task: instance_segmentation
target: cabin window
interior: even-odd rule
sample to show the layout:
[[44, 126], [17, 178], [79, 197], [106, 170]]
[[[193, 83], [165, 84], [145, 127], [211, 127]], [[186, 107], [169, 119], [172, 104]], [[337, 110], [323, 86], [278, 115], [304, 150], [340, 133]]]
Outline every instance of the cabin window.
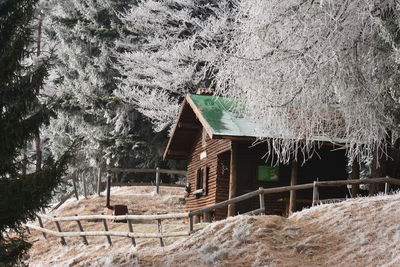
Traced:
[[195, 194], [197, 198], [204, 196], [208, 194], [208, 187], [209, 171], [209, 167], [202, 167], [197, 170], [196, 181], [196, 190], [192, 193]]
[[262, 181], [272, 182], [275, 181], [279, 181], [279, 166], [275, 166], [259, 165], [257, 171], [257, 180]]

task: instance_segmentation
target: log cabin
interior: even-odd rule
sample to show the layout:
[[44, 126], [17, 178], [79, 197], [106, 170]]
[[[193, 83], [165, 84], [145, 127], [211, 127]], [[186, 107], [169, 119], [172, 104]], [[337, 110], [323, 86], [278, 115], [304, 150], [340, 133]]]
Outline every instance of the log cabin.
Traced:
[[[326, 138], [316, 136], [315, 141], [320, 143], [312, 157], [303, 163], [301, 156], [287, 164], [271, 162], [271, 156], [267, 161], [265, 156], [269, 149], [267, 143], [253, 144], [258, 137], [255, 125], [231, 110], [232, 101], [223, 97], [213, 96], [211, 91], [204, 91], [199, 94], [191, 94], [186, 96], [181, 106], [177, 121], [172, 130], [171, 135], [164, 154], [164, 159], [183, 159], [187, 161], [187, 186], [186, 209], [190, 211], [209, 206], [234, 197], [256, 190], [260, 187], [269, 188], [281, 186], [310, 183], [316, 180], [322, 181], [347, 179], [347, 159], [345, 151]], [[311, 204], [312, 194], [312, 190], [265, 195], [266, 214], [287, 215]], [[222, 219], [235, 214], [241, 214], [258, 208], [259, 202], [258, 197], [237, 204], [233, 207], [216, 209], [213, 213], [196, 219], [206, 221]], [[320, 196], [328, 199], [346, 196], [347, 188], [331, 188], [326, 190], [321, 189]]]

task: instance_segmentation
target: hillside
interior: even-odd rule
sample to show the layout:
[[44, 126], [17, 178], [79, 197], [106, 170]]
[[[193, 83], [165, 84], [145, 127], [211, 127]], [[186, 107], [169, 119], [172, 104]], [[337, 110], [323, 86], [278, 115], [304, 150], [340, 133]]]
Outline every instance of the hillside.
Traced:
[[[32, 239], [37, 241], [30, 253], [31, 257], [29, 261], [31, 266], [187, 266], [315, 266], [400, 266], [400, 227], [398, 223], [400, 219], [400, 193], [392, 195], [353, 199], [340, 203], [322, 205], [296, 213], [288, 218], [273, 216], [239, 216], [210, 224], [191, 236], [173, 240], [169, 239], [165, 248], [160, 248], [157, 240], [138, 240], [138, 246], [133, 248], [128, 238], [113, 238], [113, 247], [109, 247], [104, 238], [88, 238], [89, 246], [84, 246], [79, 238], [67, 239], [68, 246], [62, 247], [56, 238], [51, 238], [48, 244], [38, 232], [33, 232]], [[137, 209], [144, 213], [151, 209], [153, 213], [162, 208], [171, 211], [179, 211], [183, 206], [178, 200], [181, 192], [166, 192], [161, 196], [154, 196], [151, 192], [134, 193], [136, 189], [118, 191], [122, 200], [138, 204], [139, 199], [141, 204], [148, 203]], [[93, 205], [104, 198], [93, 197], [87, 200], [71, 201], [60, 208], [59, 215], [73, 214], [76, 206], [80, 212], [95, 212]], [[177, 222], [173, 222], [176, 228], [183, 227]], [[121, 196], [129, 191], [129, 195]]]

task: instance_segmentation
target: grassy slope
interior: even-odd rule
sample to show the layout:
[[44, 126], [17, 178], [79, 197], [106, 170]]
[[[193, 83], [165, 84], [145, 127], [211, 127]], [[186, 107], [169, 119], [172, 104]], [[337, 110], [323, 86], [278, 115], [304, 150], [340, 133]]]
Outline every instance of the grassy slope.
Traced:
[[[34, 245], [31, 262], [35, 266], [42, 266], [58, 264], [62, 265], [93, 266], [133, 266], [208, 266], [212, 265], [231, 266], [400, 266], [400, 208], [400, 194], [354, 199], [340, 203], [323, 205], [299, 212], [288, 218], [273, 216], [254, 217], [240, 216], [211, 224], [188, 238], [169, 240], [168, 246], [161, 250], [156, 240], [139, 240], [139, 247], [133, 248], [126, 239], [116, 240], [111, 250], [104, 240], [97, 240], [100, 245], [95, 245], [95, 238], [89, 238], [90, 245], [86, 247], [81, 244], [79, 239], [67, 240], [69, 247], [61, 247], [54, 238], [48, 246], [37, 233], [32, 237], [40, 240]], [[150, 202], [141, 208], [144, 210], [164, 201], [171, 203], [164, 208], [180, 210], [181, 204], [171, 204], [175, 196], [168, 194]], [[153, 199], [158, 198], [150, 195]]]

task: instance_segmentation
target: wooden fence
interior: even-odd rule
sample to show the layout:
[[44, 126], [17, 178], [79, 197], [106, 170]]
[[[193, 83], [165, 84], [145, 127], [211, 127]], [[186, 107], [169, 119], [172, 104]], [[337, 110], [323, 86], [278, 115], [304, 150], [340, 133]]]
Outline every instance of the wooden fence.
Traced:
[[269, 194], [309, 189], [313, 189], [312, 206], [317, 205], [315, 204], [334, 201], [334, 199], [320, 200], [319, 197], [319, 187], [337, 187], [350, 185], [369, 184], [385, 184], [385, 195], [389, 192], [390, 185], [396, 185], [400, 186], [400, 180], [388, 177], [384, 178], [376, 178], [364, 179], [348, 180], [326, 181], [315, 181], [312, 183], [271, 188], [264, 188], [260, 187], [259, 189], [231, 199], [229, 200], [223, 201], [214, 205], [189, 212], [189, 225], [190, 231], [194, 230], [193, 229], [194, 216], [202, 215], [205, 218], [211, 218], [210, 213], [216, 209], [229, 206], [254, 197], [259, 197], [260, 207], [255, 210], [247, 212], [246, 214], [258, 214], [265, 215], [265, 206], [264, 195]]
[[[270, 188], [260, 188], [252, 192], [218, 203], [214, 205], [185, 213], [153, 215], [122, 215], [118, 216], [108, 215], [93, 215], [62, 217], [55, 217], [44, 215], [38, 216], [39, 227], [32, 224], [26, 224], [26, 227], [37, 230], [42, 232], [44, 237], [49, 234], [59, 237], [62, 244], [65, 244], [65, 237], [73, 237], [82, 236], [84, 244], [88, 244], [86, 236], [106, 236], [110, 246], [112, 243], [110, 236], [118, 236], [131, 238], [134, 245], [136, 245], [135, 238], [159, 238], [161, 247], [164, 245], [163, 238], [170, 237], [187, 236], [194, 232], [194, 216], [202, 215], [206, 218], [211, 218], [210, 213], [216, 209], [232, 205], [251, 198], [259, 196], [260, 208], [245, 213], [250, 215], [265, 214], [265, 203], [264, 198], [265, 194], [269, 194], [309, 189], [313, 189], [312, 202], [313, 206], [319, 203], [323, 203], [331, 201], [335, 201], [335, 199], [323, 200], [319, 200], [319, 187], [335, 187], [351, 185], [368, 184], [385, 184], [385, 194], [389, 194], [390, 185], [395, 185], [400, 186], [400, 180], [392, 178], [386, 177], [384, 178], [379, 178], [348, 180], [326, 181], [317, 181], [305, 184]], [[166, 219], [180, 219], [184, 219], [189, 218], [188, 232], [163, 233], [161, 222]], [[157, 221], [158, 233], [133, 233], [131, 220], [153, 220]], [[103, 222], [105, 231], [95, 231], [85, 232], [82, 227], [80, 220], [99, 220]], [[108, 231], [107, 220], [126, 220], [129, 232], [122, 232]], [[62, 232], [60, 224], [61, 221], [76, 221], [80, 232]], [[43, 227], [42, 218], [55, 222], [56, 231], [47, 229]]]
[[[134, 246], [136, 246], [136, 238], [159, 238], [161, 246], [164, 246], [164, 238], [171, 237], [188, 236], [191, 232], [163, 232], [162, 227], [162, 221], [168, 219], [184, 219], [188, 218], [188, 213], [176, 213], [174, 214], [142, 215], [120, 215], [116, 216], [112, 215], [89, 215], [62, 217], [56, 217], [45, 215], [38, 215], [39, 226], [29, 223], [25, 224], [25, 227], [42, 232], [43, 236], [47, 239], [47, 234], [55, 236], [60, 238], [60, 242], [62, 245], [66, 245], [65, 237], [82, 237], [83, 244], [88, 245], [87, 236], [105, 236], [109, 244], [112, 245], [111, 236], [124, 237], [130, 238]], [[156, 221], [157, 225], [157, 233], [137, 233], [133, 232], [132, 221], [136, 220], [145, 221]], [[84, 231], [81, 220], [97, 221], [102, 223], [104, 227], [104, 231]], [[109, 231], [107, 220], [122, 221], [126, 221], [127, 225], [127, 232], [113, 231]], [[66, 221], [76, 221], [79, 231], [80, 232], [66, 232], [62, 230], [61, 223]], [[43, 219], [48, 220], [53, 222], [56, 230], [53, 230], [45, 228], [43, 223]]]
[[[105, 184], [101, 182], [101, 178], [103, 173], [107, 173], [107, 179], [106, 183], [107, 193], [107, 202], [109, 205], [109, 192], [111, 184], [111, 173], [125, 172], [132, 173], [155, 173], [155, 181], [156, 191], [158, 195], [160, 192], [160, 173], [171, 174], [186, 175], [187, 172], [183, 170], [161, 169], [157, 167], [156, 169], [145, 169], [123, 168], [98, 168], [97, 175], [97, 193], [100, 197], [101, 187]], [[77, 181], [77, 178], [73, 175], [64, 177], [63, 180], [67, 181], [71, 180], [73, 185], [73, 191], [64, 196], [59, 203], [51, 210], [54, 210], [61, 206], [61, 205], [73, 195], [74, 195], [77, 200], [79, 200]], [[118, 186], [124, 185], [135, 186], [152, 186], [155, 184], [149, 183], [117, 183], [112, 184]], [[86, 179], [82, 176], [82, 180], [84, 196], [86, 199], [88, 194], [87, 189]], [[173, 186], [182, 187], [185, 185], [176, 185], [166, 184], [163, 186]]]
[[161, 169], [157, 167], [156, 169], [146, 169], [124, 168], [99, 168], [98, 171], [97, 192], [100, 197], [101, 185], [101, 181], [102, 173], [106, 172], [107, 174], [107, 185], [106, 187], [108, 192], [111, 185], [111, 173], [125, 172], [126, 173], [155, 173], [155, 179], [156, 191], [158, 195], [160, 192], [160, 174], [162, 173], [167, 174], [171, 174], [186, 175], [187, 171], [181, 170]]

